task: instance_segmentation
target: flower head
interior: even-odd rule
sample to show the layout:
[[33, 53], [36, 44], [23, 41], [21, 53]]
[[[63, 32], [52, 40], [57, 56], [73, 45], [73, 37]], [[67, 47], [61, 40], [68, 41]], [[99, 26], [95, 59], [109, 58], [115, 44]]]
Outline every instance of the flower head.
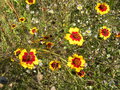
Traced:
[[19, 18], [19, 22], [24, 22], [26, 19], [24, 17], [20, 17], [22, 18]]
[[36, 54], [36, 50], [35, 49], [31, 49], [30, 52], [27, 52], [26, 49], [23, 49], [20, 54], [19, 56], [20, 62], [21, 65], [25, 68], [33, 69], [35, 66], [36, 65], [38, 65], [38, 60], [35, 54]]
[[84, 41], [82, 36], [79, 32], [79, 29], [77, 28], [70, 28], [69, 31], [70, 34], [66, 34], [65, 39], [69, 40], [69, 43], [72, 44], [76, 44], [80, 46], [82, 46], [82, 45]]
[[120, 37], [120, 33], [119, 32], [116, 36], [115, 34], [115, 37]]
[[14, 53], [15, 56], [19, 56], [20, 52], [21, 54], [22, 49], [20, 48], [19, 48], [15, 50]]
[[46, 45], [48, 49], [52, 48], [54, 45], [55, 44], [51, 42], [47, 42]]
[[30, 5], [33, 4], [35, 4], [36, 0], [26, 0], [26, 3]]
[[110, 37], [111, 34], [110, 29], [105, 26], [103, 26], [102, 29], [99, 30], [100, 33], [100, 37], [104, 39], [105, 40]]
[[76, 73], [79, 77], [84, 77], [85, 75], [85, 73], [82, 69], [81, 71]]
[[52, 71], [57, 70], [60, 68], [61, 68], [60, 61], [54, 60], [55, 61], [51, 61], [49, 64], [49, 67]]
[[16, 24], [12, 24], [11, 27], [11, 29], [14, 29], [16, 26]]
[[85, 59], [84, 61], [83, 56], [78, 56], [77, 54], [73, 54], [72, 58], [71, 55], [68, 59], [68, 61], [67, 65], [73, 69], [77, 70], [76, 71], [76, 72], [80, 72], [80, 70], [82, 70], [85, 66]]
[[78, 6], [77, 4], [77, 9], [80, 10], [82, 9], [82, 5], [80, 3]]
[[39, 30], [35, 27], [34, 26], [31, 30], [30, 28], [30, 34], [34, 34]]
[[100, 15], [107, 14], [110, 10], [110, 8], [108, 4], [104, 3], [97, 3], [96, 7], [94, 8], [98, 11], [96, 12], [102, 14]]

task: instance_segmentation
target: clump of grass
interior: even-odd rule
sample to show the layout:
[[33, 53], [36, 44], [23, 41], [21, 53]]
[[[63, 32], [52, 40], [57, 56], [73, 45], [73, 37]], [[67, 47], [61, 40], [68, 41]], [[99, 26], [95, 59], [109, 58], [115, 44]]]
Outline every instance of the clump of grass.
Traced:
[[[0, 10], [1, 8], [0, 17], [0, 76], [0, 88], [5, 90], [12, 89], [39, 89], [46, 90], [55, 88], [59, 90], [71, 90], [94, 89], [102, 89], [100, 90], [109, 89], [119, 89], [119, 58], [120, 54], [119, 45], [120, 39], [118, 34], [120, 33], [119, 24], [120, 24], [119, 19], [119, 12], [120, 8], [119, 4], [120, 4], [119, 0], [114, 1], [110, 0], [105, 1], [105, 0], [98, 1], [88, 0], [79, 1], [75, 0], [38, 0], [33, 4], [29, 5], [23, 0], [5, 0], [0, 2]], [[36, 56], [38, 59], [39, 63], [32, 69], [22, 67], [20, 61], [19, 56], [14, 55], [14, 51], [18, 48], [26, 49], [29, 52], [32, 48], [37, 50]], [[72, 56], [75, 53], [82, 56], [86, 62], [82, 70], [84, 71], [84, 75], [80, 76], [82, 73], [77, 74], [75, 70], [67, 66], [68, 61], [68, 57]], [[83, 44], [80, 46], [74, 43], [70, 45], [69, 41], [64, 38], [66, 34], [68, 34], [70, 28], [76, 28], [76, 27], [80, 29], [79, 33], [81, 34], [84, 40]], [[110, 11], [104, 15], [100, 15], [95, 9], [96, 4], [101, 2], [105, 2], [110, 6]], [[105, 40], [99, 36], [99, 31], [104, 25], [111, 29], [111, 35]], [[50, 62], [56, 60], [57, 60], [53, 65], [57, 70], [51, 69], [49, 68]], [[59, 61], [60, 67], [56, 68], [58, 64], [57, 61]], [[34, 32], [30, 33], [35, 26]]]

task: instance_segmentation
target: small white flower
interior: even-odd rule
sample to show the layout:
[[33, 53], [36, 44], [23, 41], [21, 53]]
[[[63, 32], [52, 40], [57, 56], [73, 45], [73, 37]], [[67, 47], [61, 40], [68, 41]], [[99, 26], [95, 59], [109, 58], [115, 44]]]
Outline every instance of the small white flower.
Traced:
[[80, 22], [79, 18], [77, 21], [78, 22]]
[[80, 3], [78, 6], [77, 4], [77, 9], [80, 10], [82, 9], [82, 5]]
[[97, 35], [93, 36], [96, 38], [97, 38]]
[[109, 20], [105, 20], [106, 24], [108, 21]]
[[85, 11], [81, 11], [82, 15], [84, 12]]
[[35, 19], [33, 16], [32, 20], [34, 21]]
[[76, 23], [73, 23], [73, 26], [76, 26]]
[[90, 34], [91, 32], [91, 30], [86, 30], [86, 33]]
[[27, 73], [30, 73], [30, 70], [26, 70]]
[[34, 11], [30, 11], [31, 14], [34, 14]]
[[28, 43], [31, 44], [33, 42], [30, 40], [28, 40]]
[[81, 34], [84, 36], [87, 34], [84, 32]]
[[36, 19], [36, 23], [39, 23], [38, 19], [37, 21]]
[[48, 10], [48, 13], [54, 14], [54, 11], [52, 10]]
[[34, 70], [32, 71], [35, 73], [38, 71]]
[[39, 66], [43, 66], [42, 60], [40, 58], [39, 61]]
[[107, 58], [111, 57], [110, 56], [110, 54], [107, 54]]
[[30, 5], [26, 4], [26, 9], [29, 10], [29, 6]]
[[67, 49], [66, 45], [65, 47], [62, 48]]
[[85, 22], [88, 24], [88, 21]]

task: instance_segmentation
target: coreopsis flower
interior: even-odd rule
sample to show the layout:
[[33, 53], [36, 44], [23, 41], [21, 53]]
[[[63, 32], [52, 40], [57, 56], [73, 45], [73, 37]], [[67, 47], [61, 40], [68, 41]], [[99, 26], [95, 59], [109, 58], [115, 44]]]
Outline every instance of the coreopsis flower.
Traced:
[[79, 32], [79, 29], [77, 28], [70, 28], [69, 31], [70, 34], [66, 34], [65, 39], [69, 40], [70, 45], [71, 44], [75, 44], [81, 46], [82, 46], [82, 45], [84, 41], [82, 36]]
[[21, 53], [22, 49], [23, 48], [19, 48], [14, 51], [14, 55], [17, 56]]
[[120, 37], [120, 33], [119, 32], [116, 36], [115, 34], [115, 37]]
[[110, 10], [110, 8], [108, 4], [104, 3], [97, 3], [96, 7], [94, 8], [98, 11], [96, 12], [102, 14], [100, 15], [107, 14]]
[[26, 3], [30, 5], [35, 4], [36, 0], [26, 0]]
[[12, 57], [11, 60], [13, 63], [15, 61]]
[[20, 17], [22, 18], [19, 18], [19, 22], [24, 22], [26, 19], [24, 17]]
[[102, 29], [99, 30], [99, 33], [100, 37], [104, 39], [105, 40], [110, 37], [111, 33], [110, 30], [111, 29], [106, 27], [106, 26], [103, 26]]
[[30, 28], [30, 34], [34, 34], [39, 30], [35, 27], [34, 26], [31, 30]]
[[49, 64], [49, 67], [52, 71], [57, 70], [60, 68], [61, 68], [60, 61], [54, 60], [55, 61], [51, 61]]
[[38, 60], [35, 54], [36, 54], [36, 50], [35, 49], [31, 49], [30, 52], [27, 52], [26, 49], [23, 49], [20, 54], [19, 56], [20, 64], [25, 68], [33, 69], [35, 66], [36, 65], [38, 65]]
[[80, 56], [76, 54], [73, 54], [73, 56], [69, 56], [68, 58], [68, 62], [67, 65], [71, 68], [76, 70], [76, 72], [80, 72], [80, 70], [82, 70], [85, 66], [85, 59], [84, 61], [83, 56]]
[[47, 48], [49, 49], [53, 47], [54, 45], [55, 44], [51, 42], [47, 42], [46, 45]]
[[82, 69], [81, 71], [76, 73], [79, 77], [84, 77], [85, 75], [85, 73]]
[[16, 24], [12, 24], [11, 27], [11, 29], [14, 29], [16, 26]]

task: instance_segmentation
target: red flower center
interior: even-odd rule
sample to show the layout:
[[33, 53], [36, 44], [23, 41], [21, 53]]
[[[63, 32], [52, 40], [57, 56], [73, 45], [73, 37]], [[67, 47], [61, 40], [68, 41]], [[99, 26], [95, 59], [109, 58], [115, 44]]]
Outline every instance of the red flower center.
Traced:
[[22, 21], [24, 21], [24, 18], [19, 19]]
[[101, 32], [103, 36], [108, 36], [109, 35], [109, 31], [106, 29], [102, 29]]
[[81, 39], [81, 37], [79, 33], [77, 32], [71, 32], [73, 33], [69, 36], [73, 39], [72, 40], [80, 41]]
[[80, 58], [75, 58], [73, 59], [72, 60], [72, 65], [74, 65], [76, 67], [80, 67], [81, 66], [81, 62]]
[[27, 63], [25, 64], [32, 64], [33, 62], [34, 60], [35, 62], [35, 56], [33, 52], [27, 53], [28, 52], [24, 53], [23, 57], [21, 58], [23, 58], [22, 61], [25, 62]]
[[12, 27], [14, 28], [16, 25], [13, 24]]
[[84, 75], [85, 73], [83, 70], [77, 73], [80, 77]]
[[29, 3], [33, 3], [33, 0], [28, 0]]
[[55, 62], [54, 61], [51, 65], [54, 69], [58, 68], [59, 63]]
[[51, 43], [47, 43], [47, 48], [51, 48], [53, 44]]
[[36, 31], [36, 29], [33, 29], [32, 32], [35, 33]]
[[107, 10], [107, 6], [106, 6], [103, 4], [98, 7], [102, 12]]

